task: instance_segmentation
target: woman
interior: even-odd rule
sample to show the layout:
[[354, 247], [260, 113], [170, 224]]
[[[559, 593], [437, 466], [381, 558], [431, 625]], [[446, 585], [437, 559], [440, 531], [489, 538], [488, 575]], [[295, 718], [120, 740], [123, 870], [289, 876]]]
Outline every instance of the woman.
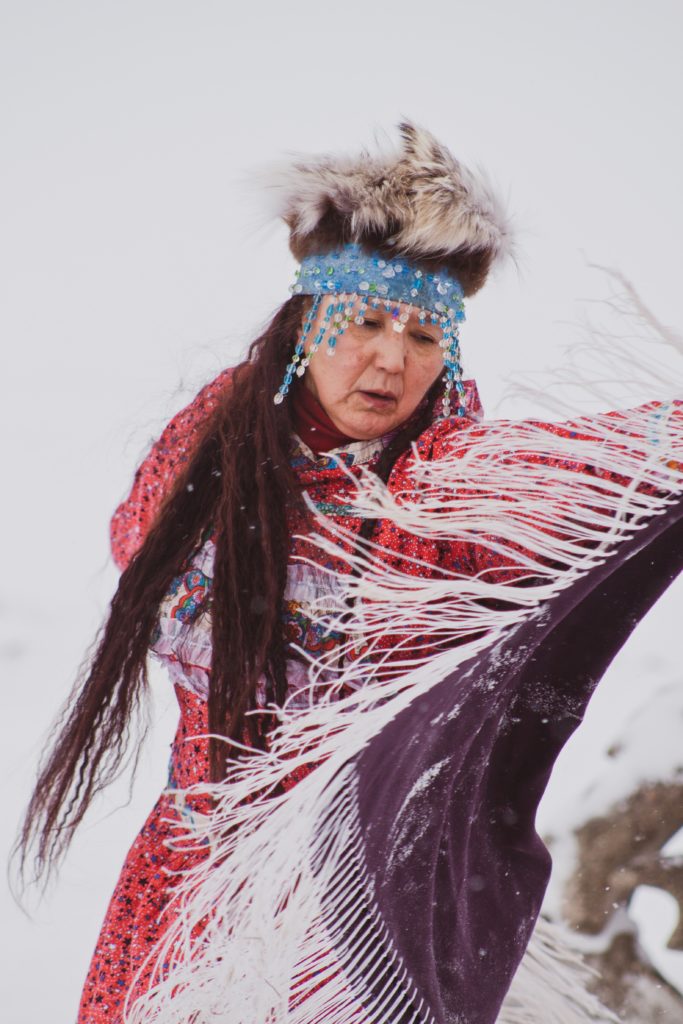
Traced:
[[[531, 933], [549, 866], [533, 830], [533, 815], [551, 764], [570, 730], [562, 724], [549, 739], [519, 652], [533, 651], [562, 678], [553, 639], [614, 582], [605, 570], [630, 543], [629, 565], [671, 540], [669, 513], [681, 472], [669, 454], [681, 440], [680, 417], [657, 407], [657, 437], [642, 434], [653, 409], [577, 425], [481, 424], [476, 389], [461, 380], [459, 337], [464, 298], [480, 289], [492, 264], [509, 250], [509, 228], [488, 186], [465, 170], [429, 133], [404, 122], [399, 155], [299, 163], [275, 181], [300, 270], [292, 294], [240, 366], [225, 372], [172, 421], [136, 475], [133, 491], [114, 516], [111, 545], [123, 574], [88, 675], [40, 777], [23, 828], [24, 849], [37, 840], [38, 866], [44, 869], [62, 853], [96, 790], [112, 778], [124, 756], [131, 718], [143, 694], [148, 650], [167, 664], [181, 706], [167, 789], [132, 846], [111, 902], [84, 989], [78, 1024], [150, 1019], [250, 1021], [494, 1020]], [[573, 689], [553, 698], [575, 723], [597, 674], [572, 661]], [[672, 576], [672, 559], [652, 557], [650, 601]], [[542, 643], [519, 632], [548, 603]], [[418, 875], [443, 894], [444, 906], [418, 892]], [[624, 636], [610, 635], [593, 655], [596, 666]], [[461, 815], [444, 833], [444, 807]], [[660, 516], [653, 533], [630, 530]], [[555, 614], [566, 591], [571, 613]], [[443, 823], [437, 837], [429, 823], [434, 814]], [[437, 749], [445, 740], [457, 763]]]

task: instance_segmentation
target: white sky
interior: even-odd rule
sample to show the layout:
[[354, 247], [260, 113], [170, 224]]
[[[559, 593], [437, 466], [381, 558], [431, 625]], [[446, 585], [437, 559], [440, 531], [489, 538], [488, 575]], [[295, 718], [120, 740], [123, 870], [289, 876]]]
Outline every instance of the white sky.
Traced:
[[[661, 320], [680, 327], [683, 150], [681, 131], [683, 5], [677, 0], [583, 0], [565, 5], [537, 0], [321, 4], [294, 0], [282, 5], [132, 0], [0, 0], [0, 284], [3, 573], [0, 577], [0, 668], [2, 672], [2, 772], [7, 785], [2, 827], [9, 844], [48, 727], [111, 596], [116, 574], [108, 562], [107, 523], [147, 442], [208, 375], [233, 361], [286, 294], [294, 268], [282, 226], [267, 226], [249, 183], [250, 170], [289, 151], [356, 150], [407, 116], [428, 127], [467, 163], [484, 165], [509, 201], [519, 232], [519, 270], [502, 273], [470, 305], [462, 343], [469, 373], [477, 377], [488, 414], [494, 413], [510, 372], [557, 361], [586, 300], [604, 295], [604, 283], [586, 261], [615, 265], [630, 277]], [[106, 811], [126, 799], [123, 787], [98, 808], [66, 863], [59, 887], [29, 922], [8, 901], [2, 907], [2, 1017], [14, 1024], [71, 1021], [97, 931], [125, 850], [163, 782], [172, 708], [163, 680], [157, 681], [160, 716], [132, 805], [103, 821]], [[677, 585], [661, 602], [604, 682], [575, 751], [554, 783], [555, 812], [589, 780], [592, 755], [656, 684], [679, 673], [672, 635], [683, 589]]]

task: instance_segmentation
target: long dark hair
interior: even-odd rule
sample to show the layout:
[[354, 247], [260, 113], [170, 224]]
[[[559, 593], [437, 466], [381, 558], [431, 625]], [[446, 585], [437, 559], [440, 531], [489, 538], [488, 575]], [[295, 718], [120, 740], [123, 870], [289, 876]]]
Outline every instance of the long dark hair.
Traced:
[[[187, 465], [174, 484], [139, 549], [123, 572], [93, 652], [62, 714], [57, 739], [42, 764], [16, 846], [23, 876], [29, 851], [35, 851], [35, 877], [47, 875], [66, 850], [94, 795], [122, 772], [133, 728], [147, 685], [146, 660], [160, 604], [172, 580], [196, 550], [209, 524], [216, 525], [216, 552], [212, 593], [213, 653], [208, 709], [209, 731], [217, 736], [248, 741], [257, 748], [264, 744], [263, 717], [246, 714], [255, 707], [257, 682], [264, 675], [268, 700], [281, 704], [286, 696], [287, 648], [280, 621], [290, 546], [287, 512], [302, 501], [301, 490], [290, 464], [292, 423], [289, 402], [275, 406], [272, 399], [280, 384], [309, 300], [294, 295], [279, 308], [267, 328], [250, 346], [248, 358], [235, 369], [225, 395], [206, 426]], [[440, 384], [437, 380], [417, 410], [385, 448], [374, 470], [386, 481], [396, 459], [429, 424]], [[209, 743], [210, 775], [214, 782], [224, 777], [227, 745], [218, 738]], [[362, 536], [371, 535], [373, 520], [362, 523]]]

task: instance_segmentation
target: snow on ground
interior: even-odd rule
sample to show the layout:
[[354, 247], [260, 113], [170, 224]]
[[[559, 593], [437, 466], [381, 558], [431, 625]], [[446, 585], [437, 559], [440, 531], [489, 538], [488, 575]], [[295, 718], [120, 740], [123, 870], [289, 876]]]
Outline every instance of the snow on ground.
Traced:
[[[683, 780], [683, 681], [679, 664], [664, 667], [656, 652], [656, 635], [673, 637], [680, 621], [683, 580], [679, 580], [645, 621], [628, 646], [620, 654], [596, 693], [585, 721], [560, 758], [538, 815], [538, 831], [548, 841], [553, 858], [553, 873], [543, 908], [552, 916], [559, 917], [563, 890], [576, 865], [576, 846], [573, 830], [594, 817], [602, 817], [619, 801], [637, 790], [643, 782]], [[642, 885], [636, 891], [627, 912], [630, 919], [638, 928], [639, 940], [646, 954], [667, 980], [683, 993], [683, 953], [664, 948], [678, 920], [677, 902], [665, 891]], [[683, 829], [663, 848], [666, 856], [674, 856], [683, 845]]]

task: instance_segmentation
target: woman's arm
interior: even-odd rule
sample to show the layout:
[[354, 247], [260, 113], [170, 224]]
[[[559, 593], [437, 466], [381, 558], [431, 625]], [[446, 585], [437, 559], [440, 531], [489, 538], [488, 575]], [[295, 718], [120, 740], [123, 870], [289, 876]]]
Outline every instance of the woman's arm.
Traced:
[[132, 488], [129, 495], [118, 507], [111, 520], [110, 531], [112, 555], [117, 566], [123, 571], [141, 546], [150, 527], [172, 485], [191, 455], [195, 444], [211, 413], [215, 410], [231, 379], [233, 368], [228, 368], [202, 389], [189, 405], [174, 416], [136, 471]]
[[[575, 508], [565, 507], [564, 519], [569, 532], [575, 523], [600, 518], [613, 519], [617, 513], [612, 502], [607, 499], [610, 483], [624, 489], [632, 486], [635, 493], [664, 498], [668, 488], [664, 481], [668, 471], [677, 469], [680, 484], [683, 426], [683, 401], [647, 403], [634, 409], [612, 411], [601, 417], [581, 417], [574, 421], [556, 423], [534, 422], [533, 426], [549, 435], [549, 452], [513, 450], [506, 461], [511, 469], [525, 465], [534, 466], [537, 479], [539, 471], [547, 473], [546, 484], [550, 502], [560, 474], [576, 474], [580, 481]], [[474, 573], [484, 572], [486, 580], [495, 583], [515, 583], [523, 573], [514, 564], [514, 554], [501, 554], [484, 545], [474, 545], [471, 555]], [[594, 445], [596, 457], [605, 443], [612, 445], [616, 455], [621, 445], [631, 453], [631, 472], [611, 466], [598, 458], [592, 460], [590, 449]], [[658, 446], [661, 450], [662, 489], [650, 473], [639, 479], [639, 464], [651, 459]], [[595, 520], [593, 525], [598, 537], [577, 542], [588, 548], [598, 545], [600, 532], [609, 529], [607, 521], [601, 527]], [[569, 536], [562, 528], [548, 527], [548, 535], [560, 539]], [[554, 454], [551, 449], [568, 441], [566, 453]], [[659, 420], [667, 416], [669, 427], [665, 432], [660, 432]], [[628, 518], [633, 514], [625, 505], [618, 512]], [[510, 549], [524, 553], [524, 546], [512, 543]], [[560, 564], [548, 560], [547, 565], [562, 568]], [[572, 445], [576, 445], [577, 457], [572, 457]]]
[[[491, 421], [453, 430], [445, 422], [432, 440], [424, 479], [432, 510], [438, 511], [454, 530], [451, 543], [442, 532], [442, 564], [493, 584], [514, 583], [530, 575], [522, 564], [529, 552], [525, 539], [535, 539], [533, 560], [541, 566], [561, 568], [562, 541], [574, 544], [573, 555], [597, 545], [617, 517], [627, 520], [641, 508], [643, 495], [655, 498], [680, 487], [683, 450], [683, 401], [651, 402], [638, 407], [559, 423], [536, 421]], [[546, 537], [553, 557], [543, 557]]]

